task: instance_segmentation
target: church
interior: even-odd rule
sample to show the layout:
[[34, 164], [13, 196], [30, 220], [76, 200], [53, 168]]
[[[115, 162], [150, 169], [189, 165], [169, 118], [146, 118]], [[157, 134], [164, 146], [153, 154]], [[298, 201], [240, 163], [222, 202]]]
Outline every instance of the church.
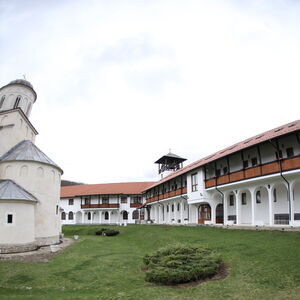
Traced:
[[35, 138], [38, 133], [29, 119], [32, 108], [37, 98], [37, 95], [31, 83], [22, 79], [17, 79], [0, 88], [0, 221], [0, 253], [7, 253], [28, 251], [36, 249], [40, 246], [44, 246], [59, 243], [61, 228], [59, 209], [61, 174], [62, 176], [63, 170], [35, 145]]

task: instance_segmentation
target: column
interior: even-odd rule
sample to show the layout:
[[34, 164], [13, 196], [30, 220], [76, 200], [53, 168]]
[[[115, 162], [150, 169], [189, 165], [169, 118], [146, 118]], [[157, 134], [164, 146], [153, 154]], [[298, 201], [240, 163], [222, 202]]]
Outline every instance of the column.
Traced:
[[184, 210], [184, 203], [185, 202], [181, 201], [180, 206], [180, 214], [181, 224], [185, 223], [184, 222], [184, 218], [183, 214]]
[[102, 212], [100, 209], [99, 214], [99, 222], [101, 225], [102, 221]]
[[84, 223], [84, 218], [85, 212], [83, 210], [82, 215], [82, 223]]
[[274, 225], [273, 216], [273, 197], [272, 188], [270, 188], [272, 187], [268, 188], [268, 194], [269, 210], [269, 226], [273, 226]]
[[158, 206], [158, 224], [161, 224], [162, 218], [162, 208], [160, 203]]
[[224, 195], [223, 206], [223, 213], [224, 211], [223, 220], [223, 224], [226, 225], [227, 225], [228, 215], [228, 206], [227, 195]]
[[173, 216], [175, 224], [177, 224], [177, 202], [174, 202], [174, 216]]
[[211, 222], [214, 224], [216, 224], [216, 205], [214, 204], [215, 205], [210, 205], [211, 209]]
[[111, 211], [108, 211], [109, 215], [108, 222], [110, 225], [111, 221]]
[[256, 201], [255, 192], [252, 188], [250, 191], [251, 199], [251, 223], [254, 227], [255, 223], [255, 217], [256, 205]]
[[236, 193], [236, 224], [239, 225], [241, 224], [240, 205], [241, 207], [240, 198], [240, 193]]
[[288, 185], [289, 190], [290, 200], [290, 210], [291, 214], [290, 219], [290, 225], [294, 225], [294, 199], [291, 185], [291, 183], [289, 187]]

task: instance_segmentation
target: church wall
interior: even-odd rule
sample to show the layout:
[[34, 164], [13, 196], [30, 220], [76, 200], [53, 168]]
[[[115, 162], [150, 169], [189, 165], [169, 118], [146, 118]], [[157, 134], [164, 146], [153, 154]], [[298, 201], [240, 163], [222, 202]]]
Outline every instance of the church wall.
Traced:
[[14, 125], [11, 127], [5, 127], [0, 130], [0, 140], [6, 143], [0, 143], [0, 157], [4, 154], [17, 144], [24, 140], [31, 140], [34, 144], [36, 134], [22, 115], [19, 111], [15, 110], [16, 111], [12, 111], [4, 113], [0, 113], [0, 126]]
[[37, 162], [15, 161], [11, 162], [4, 162], [0, 163], [0, 178], [5, 179], [11, 179], [37, 198], [40, 201], [36, 204], [35, 211], [35, 233], [37, 241], [41, 241], [41, 244], [45, 244], [57, 242], [59, 241], [59, 233], [61, 232], [61, 228], [59, 206], [60, 180], [60, 173], [57, 169], [45, 164]]
[[[0, 244], [21, 244], [30, 243], [34, 242], [35, 238], [34, 223], [34, 207], [35, 203], [27, 201], [14, 201], [16, 202], [10, 201], [0, 200], [1, 205], [0, 206]], [[13, 224], [7, 224], [7, 214], [13, 214]]]

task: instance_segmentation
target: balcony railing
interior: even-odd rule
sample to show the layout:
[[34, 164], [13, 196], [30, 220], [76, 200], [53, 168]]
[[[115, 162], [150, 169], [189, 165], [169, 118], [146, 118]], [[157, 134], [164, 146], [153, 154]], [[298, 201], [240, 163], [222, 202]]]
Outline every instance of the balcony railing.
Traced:
[[147, 199], [146, 202], [149, 203], [156, 201], [161, 200], [168, 198], [169, 198], [180, 195], [188, 193], [187, 192], [187, 187], [183, 187], [173, 191], [167, 192], [163, 194], [158, 195]]
[[133, 208], [137, 208], [141, 206], [143, 204], [141, 203], [130, 203], [130, 207]]
[[119, 204], [117, 203], [113, 203], [115, 204], [81, 204], [81, 208], [85, 209], [88, 208], [119, 208]]
[[276, 173], [280, 172], [280, 163], [282, 171], [287, 171], [296, 169], [300, 169], [300, 156], [295, 156], [297, 157], [287, 158], [263, 164], [250, 168], [244, 169], [224, 175], [210, 179], [205, 181], [205, 188], [213, 187], [217, 185], [221, 185], [234, 182], [257, 177]]

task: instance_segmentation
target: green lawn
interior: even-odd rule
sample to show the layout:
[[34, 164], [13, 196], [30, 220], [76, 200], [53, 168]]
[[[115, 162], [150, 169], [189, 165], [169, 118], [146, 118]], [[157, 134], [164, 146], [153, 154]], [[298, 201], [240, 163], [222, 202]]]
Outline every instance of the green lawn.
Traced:
[[[221, 299], [300, 299], [300, 233], [267, 231], [230, 230], [205, 227], [184, 227], [133, 225], [125, 227], [118, 227], [120, 235], [112, 237], [95, 236], [93, 232], [104, 226], [67, 226], [63, 229], [65, 236], [80, 235], [80, 239], [63, 252], [56, 256], [48, 263], [0, 262], [0, 299], [17, 298], [22, 299], [31, 297], [41, 299], [48, 298], [83, 299]], [[152, 285], [144, 281], [144, 274], [141, 270], [143, 255], [158, 248], [178, 241], [193, 244], [205, 245], [218, 251], [229, 266], [229, 276], [221, 281], [213, 281], [189, 288], [176, 288]], [[30, 290], [23, 289], [31, 286]]]

